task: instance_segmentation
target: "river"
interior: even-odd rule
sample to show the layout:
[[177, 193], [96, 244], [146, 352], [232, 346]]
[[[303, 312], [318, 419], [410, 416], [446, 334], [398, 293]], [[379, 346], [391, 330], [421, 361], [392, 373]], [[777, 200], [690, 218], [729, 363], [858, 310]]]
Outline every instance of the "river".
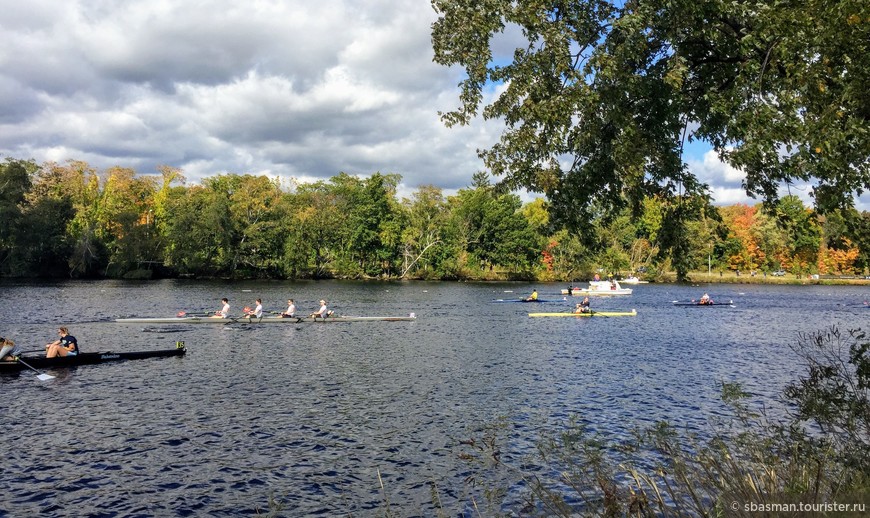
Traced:
[[[214, 282], [168, 280], [148, 282], [94, 281], [0, 283], [0, 334], [14, 339], [25, 349], [37, 349], [56, 338], [56, 326], [67, 325], [84, 351], [166, 349], [183, 339], [189, 352], [183, 357], [48, 370], [54, 380], [40, 381], [32, 371], [0, 376], [3, 401], [0, 420], [5, 454], [0, 480], [0, 516], [236, 516], [268, 513], [270, 499], [283, 505], [283, 516], [375, 515], [389, 501], [390, 510], [400, 516], [432, 515], [432, 484], [449, 514], [463, 513], [468, 504], [463, 480], [469, 474], [456, 454], [457, 442], [502, 418], [510, 431], [505, 456], [515, 458], [531, 451], [541, 423], [557, 423], [578, 414], [594, 432], [618, 438], [663, 419], [690, 430], [707, 431], [712, 417], [725, 414], [717, 383], [738, 380], [758, 401], [771, 402], [802, 370], [790, 348], [801, 334], [840, 325], [844, 328], [868, 327], [870, 288], [857, 286], [675, 285], [642, 284], [629, 296], [593, 299], [595, 310], [638, 310], [636, 318], [528, 318], [527, 311], [568, 311], [570, 302], [558, 294], [563, 285], [538, 283]], [[267, 310], [281, 311], [293, 297], [304, 314], [314, 311], [323, 297], [338, 314], [368, 316], [418, 316], [415, 322], [370, 322], [322, 324], [159, 326], [117, 324], [115, 317], [164, 315], [219, 309], [221, 297], [229, 298], [235, 314], [261, 297]], [[697, 298], [706, 290], [716, 301], [733, 300], [735, 308], [676, 308], [671, 301]], [[550, 304], [492, 303], [526, 295], [535, 287]]]

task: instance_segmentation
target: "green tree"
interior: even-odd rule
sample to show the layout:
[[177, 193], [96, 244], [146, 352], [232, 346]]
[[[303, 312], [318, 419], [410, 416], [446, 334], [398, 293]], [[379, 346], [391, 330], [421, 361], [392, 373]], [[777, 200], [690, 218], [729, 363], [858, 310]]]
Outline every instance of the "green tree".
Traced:
[[866, 275], [870, 272], [870, 212], [866, 211], [860, 212], [854, 209], [849, 209], [845, 211], [845, 222], [849, 239], [859, 248], [859, 255], [854, 266]]
[[284, 269], [292, 277], [308, 275], [318, 278], [331, 277], [334, 264], [341, 254], [342, 238], [348, 215], [345, 200], [337, 193], [334, 184], [323, 182], [300, 185], [296, 194], [290, 199], [290, 213], [289, 232], [284, 245]]
[[152, 204], [157, 180], [153, 177], [143, 176], [138, 177], [132, 169], [113, 167], [106, 172], [107, 177], [101, 193], [97, 221], [100, 229], [99, 233], [104, 242], [108, 252], [107, 276], [118, 276], [141, 267], [144, 262], [156, 258], [151, 255], [155, 248], [156, 236], [151, 227]]
[[522, 204], [518, 196], [511, 194], [502, 194], [489, 183], [485, 174], [475, 174], [473, 189], [462, 189], [451, 200], [451, 223], [454, 233], [458, 238], [458, 243], [469, 255], [471, 265], [482, 270], [492, 270], [497, 266], [505, 267], [514, 272], [527, 271], [534, 266], [543, 247], [539, 241], [542, 237], [535, 234], [530, 224], [520, 212]]
[[6, 159], [0, 166], [0, 274], [4, 273], [18, 275], [26, 273], [20, 246], [26, 246], [27, 236], [24, 215], [25, 202], [32, 185], [31, 177], [37, 171], [38, 167], [32, 160], [26, 161], [22, 160]]
[[430, 185], [420, 186], [412, 196], [411, 200], [404, 199], [403, 203], [408, 222], [402, 234], [403, 253], [401, 278], [412, 272], [419, 272], [423, 277], [436, 276], [441, 273], [439, 259], [443, 257], [441, 253], [444, 247], [444, 230], [448, 217], [448, 205], [440, 188]]
[[392, 274], [394, 265], [398, 263], [400, 255], [399, 246], [402, 226], [400, 213], [395, 196], [396, 188], [401, 178], [397, 175], [383, 175], [376, 173], [364, 180], [351, 181], [349, 176], [343, 174], [332, 180], [339, 185], [348, 186], [346, 194], [349, 209], [347, 250], [364, 274], [372, 276]]
[[[44, 240], [50, 237], [62, 249], [58, 250], [66, 264], [66, 273], [73, 277], [101, 275], [108, 261], [105, 230], [101, 228], [99, 218], [102, 200], [100, 180], [96, 170], [85, 162], [71, 160], [62, 165], [50, 162], [43, 165], [36, 175], [32, 192], [32, 203], [28, 212], [36, 215], [35, 227], [42, 229], [42, 225], [52, 225], [58, 229], [39, 236]], [[48, 268], [53, 275], [58, 269], [53, 253], [41, 246], [35, 248], [42, 253], [48, 253], [48, 262], [39, 257], [40, 269]], [[48, 245], [50, 249], [56, 245]]]
[[229, 198], [229, 212], [236, 241], [231, 243], [232, 257], [230, 268], [234, 272], [241, 268], [248, 272], [242, 276], [275, 276], [281, 269], [279, 261], [287, 233], [286, 226], [282, 224], [283, 214], [285, 210], [284, 197], [278, 182], [265, 176], [241, 175], [232, 177], [232, 186]]
[[[576, 229], [595, 219], [597, 209], [614, 216], [625, 204], [637, 210], [649, 195], [666, 200], [707, 194], [707, 189], [686, 168], [682, 154], [684, 139], [706, 139], [726, 162], [746, 172], [746, 191], [774, 203], [781, 184], [813, 181], [816, 203], [823, 209], [850, 203], [852, 193], [870, 187], [870, 134], [867, 122], [870, 103], [870, 29], [863, 1], [826, 2], [638, 1], [586, 1], [432, 0], [438, 19], [431, 30], [436, 63], [463, 67], [458, 109], [442, 115], [448, 125], [469, 124], [474, 116], [505, 121], [505, 129], [497, 145], [479, 152], [487, 168], [511, 188], [523, 187], [546, 195], [558, 220]], [[685, 224], [691, 216], [680, 203], [669, 202], [665, 216], [669, 223], [660, 252], [668, 253], [680, 270], [687, 248], [678, 240], [686, 238]], [[500, 33], [521, 34], [525, 41], [508, 57], [494, 54], [494, 49], [505, 42]], [[487, 105], [483, 101], [498, 85], [497, 93]]]
[[232, 244], [235, 239], [229, 205], [229, 193], [228, 188], [231, 181], [225, 177], [208, 178], [202, 186], [195, 186], [170, 192], [165, 204], [166, 212], [163, 221], [167, 242], [165, 252], [166, 264], [182, 273], [188, 273], [209, 275], [230, 274], [233, 257]]
[[792, 195], [781, 198], [776, 207], [776, 215], [778, 223], [788, 237], [788, 252], [792, 271], [797, 274], [807, 273], [815, 268], [821, 243], [821, 228], [814, 212], [804, 206], [803, 202], [796, 196]]

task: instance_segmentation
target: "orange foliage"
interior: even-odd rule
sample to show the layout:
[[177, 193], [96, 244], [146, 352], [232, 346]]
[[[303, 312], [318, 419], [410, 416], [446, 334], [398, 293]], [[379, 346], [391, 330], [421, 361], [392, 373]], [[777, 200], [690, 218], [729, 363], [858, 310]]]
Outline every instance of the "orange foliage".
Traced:
[[545, 266], [547, 272], [552, 272], [554, 264], [554, 257], [551, 251], [558, 245], [558, 241], [551, 241], [541, 253], [542, 257], [541, 261]]
[[736, 204], [719, 210], [732, 235], [741, 242], [742, 248], [740, 254], [729, 257], [729, 261], [732, 269], [752, 269], [757, 268], [764, 262], [765, 254], [761, 250], [752, 231], [757, 222], [757, 207], [740, 204]]
[[844, 238], [844, 244], [847, 248], [845, 250], [825, 248], [819, 252], [818, 265], [819, 273], [824, 274], [840, 274], [849, 272], [853, 270], [855, 262], [859, 255], [859, 249], [853, 246], [850, 240]]

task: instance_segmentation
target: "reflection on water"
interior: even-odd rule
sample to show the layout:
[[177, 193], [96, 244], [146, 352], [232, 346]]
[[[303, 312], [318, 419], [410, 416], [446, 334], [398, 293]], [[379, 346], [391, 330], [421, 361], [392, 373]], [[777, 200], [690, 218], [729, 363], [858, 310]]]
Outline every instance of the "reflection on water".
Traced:
[[[431, 514], [430, 484], [436, 484], [446, 509], [462, 509], [464, 467], [454, 454], [456, 441], [503, 417], [511, 431], [506, 456], [528, 453], [540, 425], [579, 416], [592, 430], [617, 438], [662, 419], [705, 433], [711, 416], [723, 413], [717, 383], [738, 380], [760, 400], [770, 401], [799, 369], [788, 347], [801, 331], [813, 331], [835, 323], [866, 328], [868, 289], [851, 287], [704, 286], [641, 285], [632, 296], [592, 301], [596, 309], [638, 310], [637, 318], [530, 319], [529, 310], [568, 311], [571, 300], [545, 304], [491, 304], [491, 300], [529, 291], [531, 286], [512, 284], [305, 282], [204, 283], [171, 281], [131, 283], [105, 281], [46, 284], [12, 283], [0, 284], [0, 335], [13, 337], [27, 349], [37, 349], [52, 338], [56, 325], [67, 325], [85, 350], [171, 348], [177, 339], [187, 342], [187, 357], [49, 370], [57, 379], [41, 383], [32, 372], [0, 376], [4, 404], [1, 423], [7, 447], [0, 482], [6, 490], [5, 510], [13, 515], [43, 513], [60, 516], [95, 514], [235, 516], [267, 511], [270, 497], [284, 502], [287, 516], [369, 514], [382, 505], [379, 472], [393, 510], [400, 515]], [[225, 295], [237, 311], [261, 297], [267, 310], [281, 311], [288, 296], [295, 299], [302, 313], [314, 311], [322, 297], [340, 314], [372, 316], [417, 314], [418, 321], [246, 326], [137, 326], [112, 323], [120, 316], [163, 316], [216, 309]], [[702, 291], [735, 301], [736, 309], [674, 308], [670, 301], [697, 298]], [[535, 285], [543, 298], [560, 300], [558, 285]]]

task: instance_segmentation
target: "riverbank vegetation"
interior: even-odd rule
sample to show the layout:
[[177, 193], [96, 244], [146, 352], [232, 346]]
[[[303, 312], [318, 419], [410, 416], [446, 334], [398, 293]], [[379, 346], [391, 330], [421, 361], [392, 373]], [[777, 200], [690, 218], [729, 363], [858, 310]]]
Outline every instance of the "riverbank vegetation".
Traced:
[[450, 196], [434, 186], [421, 186], [405, 199], [395, 195], [401, 176], [376, 173], [364, 178], [342, 173], [319, 183], [288, 183], [264, 176], [228, 173], [203, 179], [199, 184], [187, 184], [181, 171], [166, 166], [152, 176], [119, 166], [101, 172], [80, 161], [38, 164], [30, 160], [7, 159], [0, 167], [0, 275], [23, 277], [106, 277], [147, 278], [165, 276], [262, 278], [521, 279], [549, 281], [589, 279], [594, 272], [637, 275], [667, 281], [674, 270], [697, 271], [700, 278], [733, 276], [746, 281], [767, 278], [780, 271], [794, 281], [814, 274], [864, 276], [870, 263], [870, 213], [841, 208], [822, 216], [792, 196], [781, 199], [770, 212], [760, 206], [712, 206], [702, 196], [686, 201], [695, 208], [684, 215], [679, 227], [668, 226], [671, 202], [652, 197], [644, 198], [637, 216], [627, 208], [613, 216], [601, 211], [577, 231], [556, 223], [550, 214], [551, 206], [543, 198], [524, 204], [517, 195], [504, 192], [483, 174], [476, 175], [471, 185]]

